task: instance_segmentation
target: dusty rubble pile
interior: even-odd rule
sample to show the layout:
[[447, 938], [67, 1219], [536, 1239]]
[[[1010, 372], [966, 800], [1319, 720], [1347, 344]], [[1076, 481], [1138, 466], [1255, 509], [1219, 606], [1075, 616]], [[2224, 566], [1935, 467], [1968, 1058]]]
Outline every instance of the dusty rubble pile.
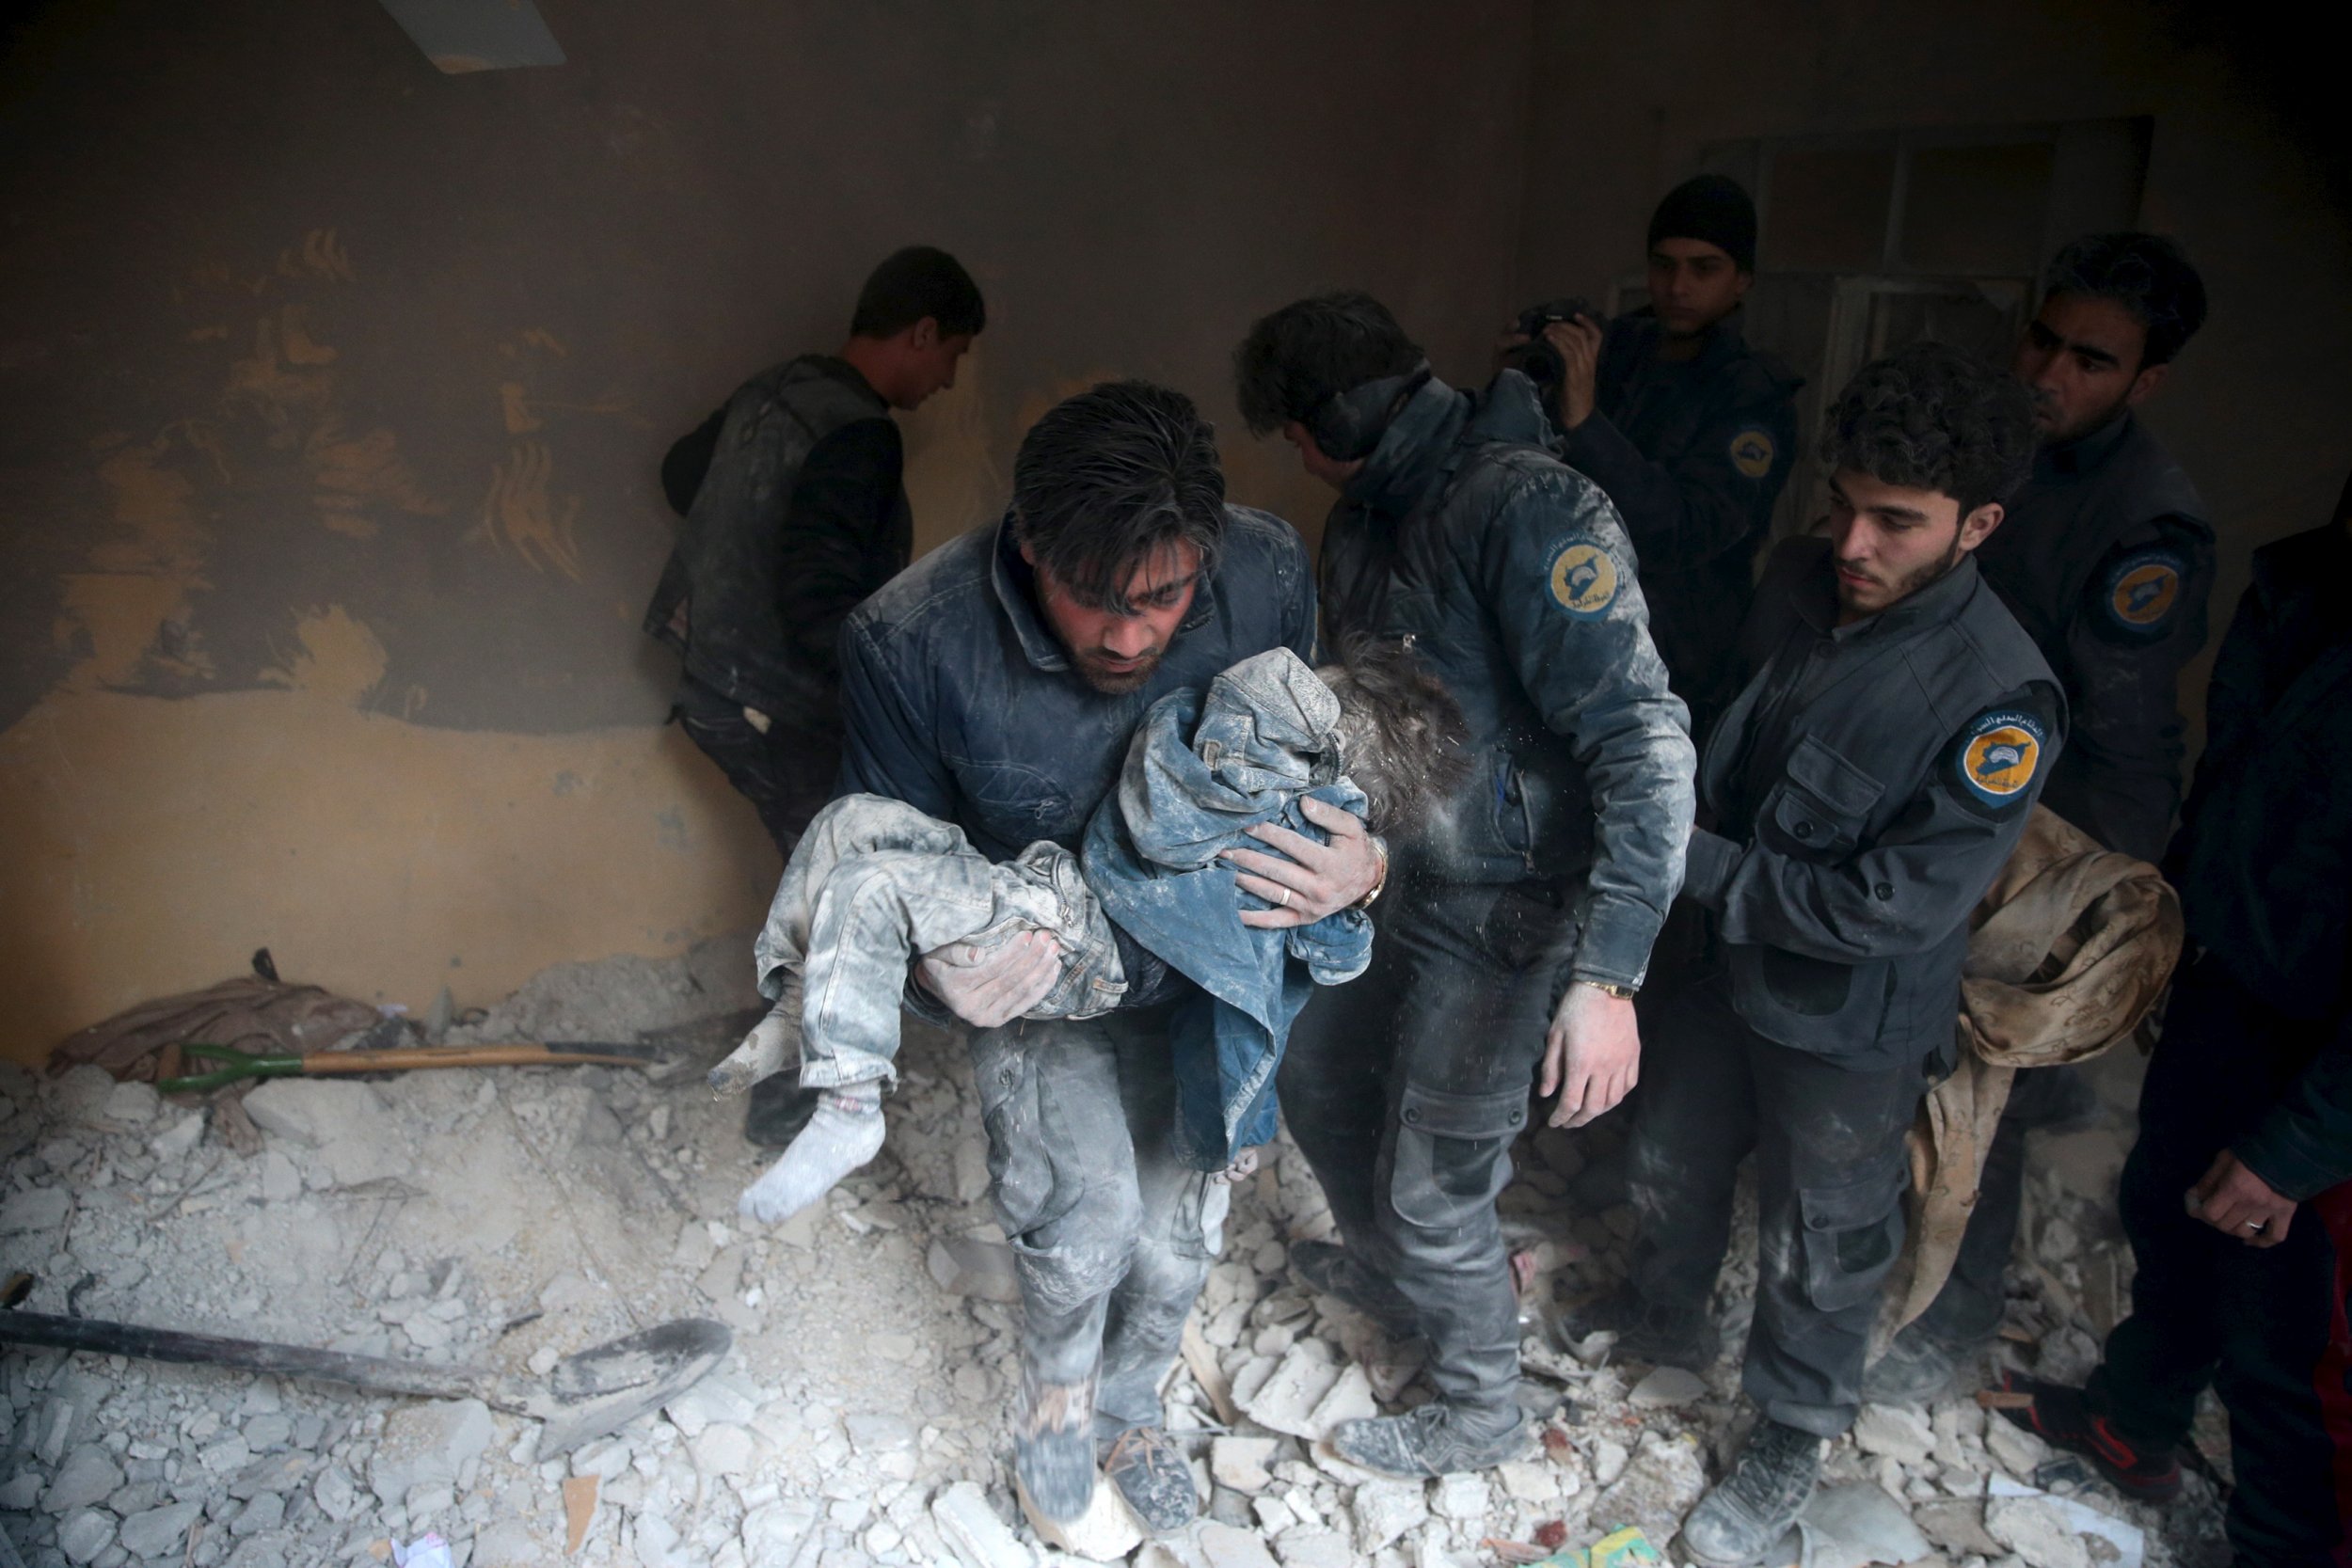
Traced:
[[[35, 1276], [27, 1307], [426, 1360], [546, 1371], [561, 1355], [673, 1317], [717, 1316], [738, 1334], [729, 1364], [663, 1410], [563, 1457], [538, 1458], [536, 1425], [468, 1401], [397, 1401], [221, 1370], [16, 1349], [0, 1357], [0, 1525], [29, 1563], [257, 1568], [377, 1561], [434, 1531], [460, 1568], [585, 1564], [820, 1568], [866, 1563], [1035, 1568], [1077, 1555], [1170, 1568], [1428, 1568], [1501, 1560], [1486, 1542], [1584, 1541], [1637, 1524], [1661, 1547], [1736, 1442], [1736, 1369], [1624, 1369], [1544, 1345], [1531, 1308], [1530, 1397], [1543, 1402], [1545, 1446], [1491, 1474], [1416, 1486], [1357, 1473], [1321, 1441], [1335, 1421], [1419, 1397], [1416, 1353], [1290, 1278], [1286, 1248], [1330, 1227], [1305, 1163], [1285, 1144], [1241, 1191], [1169, 1395], [1170, 1427], [1191, 1433], [1209, 1519], [1184, 1539], [1143, 1544], [1114, 1503], [1044, 1544], [1016, 1509], [1003, 1456], [1017, 1324], [1009, 1253], [985, 1207], [986, 1160], [967, 1065], [946, 1037], [913, 1032], [884, 1154], [817, 1212], [767, 1234], [739, 1225], [733, 1202], [760, 1162], [739, 1138], [739, 1102], [715, 1102], [691, 1072], [667, 1085], [603, 1069], [427, 1071], [367, 1082], [281, 1080], [253, 1088], [241, 1119], [80, 1069], [52, 1081], [0, 1068], [0, 1268]], [[2144, 1531], [2149, 1563], [2218, 1561], [2204, 1482], [2165, 1515], [2126, 1508], [2034, 1440], [1959, 1400], [1924, 1411], [1873, 1408], [1834, 1454], [1817, 1559], [2088, 1568], [2128, 1557], [2055, 1512], [2069, 1497]], [[451, 1039], [661, 1037], [715, 1058], [755, 1008], [739, 942], [712, 942], [670, 964], [632, 958], [554, 970]], [[2025, 1276], [2012, 1314], [2061, 1375], [2085, 1366], [2123, 1284], [2106, 1223], [2045, 1164], [2033, 1191], [2042, 1262]], [[1528, 1142], [1503, 1208], [1536, 1302], [1599, 1291], [1621, 1271], [1630, 1212], [1568, 1213], [1580, 1145], [1552, 1132]], [[1721, 1300], [1736, 1345], [1752, 1259], [1730, 1270]], [[1986, 1497], [1988, 1482], [2059, 1497]]]

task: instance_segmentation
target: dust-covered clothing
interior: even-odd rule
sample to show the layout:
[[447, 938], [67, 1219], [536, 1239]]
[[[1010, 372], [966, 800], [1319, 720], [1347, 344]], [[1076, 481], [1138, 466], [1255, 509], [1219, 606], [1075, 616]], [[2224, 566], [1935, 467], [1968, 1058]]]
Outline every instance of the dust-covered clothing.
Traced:
[[772, 1002], [787, 994], [789, 974], [802, 975], [801, 1084], [813, 1089], [895, 1078], [902, 995], [913, 958], [959, 941], [989, 945], [1027, 931], [1044, 930], [1059, 942], [1063, 965], [1054, 988], [1025, 1017], [1084, 1019], [1113, 1010], [1127, 989], [1108, 922], [1070, 851], [1042, 841], [1008, 863], [992, 863], [972, 848], [961, 830], [887, 798], [862, 794], [840, 797], [817, 813], [793, 852], [754, 949], [759, 988]]
[[1243, 660], [1210, 682], [1205, 692], [1177, 692], [1155, 703], [1132, 743], [1119, 789], [1098, 807], [1085, 837], [1085, 875], [1118, 927], [1200, 989], [1173, 1004], [1170, 1045], [1179, 1091], [1179, 1153], [1198, 1169], [1224, 1169], [1242, 1149], [1273, 1141], [1277, 1129], [1274, 1080], [1295, 1019], [1316, 987], [1352, 981], [1369, 963], [1373, 928], [1364, 911], [1345, 909], [1302, 927], [1261, 930], [1234, 918], [1243, 899], [1225, 849], [1263, 847], [1248, 830], [1272, 822], [1321, 843], [1327, 836], [1299, 808], [1309, 795], [1361, 816], [1365, 797], [1341, 771], [1340, 701], [1308, 665], [1286, 647]]
[[[1042, 838], [1074, 850], [1092, 814], [1117, 785], [1136, 724], [1161, 696], [1200, 685], [1242, 659], [1281, 646], [1312, 657], [1315, 593], [1302, 540], [1278, 517], [1229, 505], [1220, 552], [1152, 677], [1138, 690], [1111, 696], [1088, 688], [1036, 607], [1033, 579], [1005, 522], [990, 523], [932, 552], [860, 607], [843, 627], [844, 789], [884, 795], [962, 828], [981, 855], [1002, 862]], [[1099, 1369], [1098, 1418], [1114, 1424], [1149, 1425], [1157, 1418], [1156, 1388], [1218, 1241], [1224, 1189], [1177, 1157], [1168, 1008], [1138, 1001], [1153, 994], [1140, 946], [1120, 952], [1130, 988], [1125, 1009], [1089, 1021], [1022, 1023], [975, 1034], [971, 1047], [986, 1119], [994, 1204], [1016, 1256], [1025, 1310], [1025, 1374], [1059, 1387], [1085, 1384], [1088, 1368]]]
[[1756, 558], [1770, 531], [1772, 511], [1798, 454], [1794, 395], [1804, 384], [1783, 362], [1746, 344], [1734, 316], [1710, 326], [1695, 357], [1678, 362], [1661, 357], [1664, 328], [1646, 308], [1609, 322], [1597, 364], [1595, 411], [1578, 428], [1559, 432], [1558, 450], [1569, 465], [1599, 485], [1616, 508], [1634, 547], [1653, 640], [1667, 668], [1672, 688], [1692, 708], [1693, 737], [1703, 743], [1708, 723], [1740, 689], [1735, 639], [1753, 593]]
[[1331, 1200], [1349, 1247], [1413, 1301], [1431, 1339], [1430, 1375], [1464, 1431], [1489, 1436], [1518, 1422], [1516, 1301], [1492, 1202], [1507, 1173], [1551, 1010], [1569, 977], [1638, 986], [1676, 885], [1692, 810], [1692, 752], [1682, 708], [1650, 640], [1631, 547], [1606, 496], [1546, 450], [1549, 427], [1530, 382], [1509, 370], [1474, 398], [1432, 378], [1415, 390], [1348, 487], [1325, 540], [1327, 580], [1360, 585], [1382, 563], [1376, 630], [1404, 638], [1461, 707], [1469, 726], [1470, 780], [1434, 821], [1401, 841], [1399, 884], [1378, 912], [1375, 974], [1313, 1002], [1299, 1021], [1280, 1085], [1287, 1120]]
[[1840, 626], [1827, 543], [1801, 539], [1775, 551], [1740, 641], [1757, 670], [1710, 737], [1700, 779], [1708, 827], [1693, 830], [1687, 895], [1714, 917], [1724, 965], [1690, 990], [1645, 1009], [1644, 1092], [1635, 1106], [1629, 1179], [1640, 1220], [1633, 1280], [1648, 1310], [1685, 1320], [1704, 1311], [1728, 1241], [1733, 1170], [1750, 1146], [1758, 1152], [1760, 1253], [1756, 1320], [1746, 1353], [1742, 1386], [1772, 1418], [1828, 1437], [1854, 1417], [1877, 1293], [1902, 1241], [1906, 1133], [1930, 1078], [1951, 1063], [1969, 916], [2016, 846], [2064, 734], [2064, 706], [2045, 664], [1968, 562], [1878, 614]]
[[1710, 739], [1699, 780], [1708, 825], [1692, 832], [1685, 895], [1714, 915], [1739, 1011], [1764, 1037], [1856, 1067], [1915, 1063], [1951, 1050], [1968, 917], [2016, 846], [2065, 737], [2065, 709], [2048, 668], [1969, 561], [1877, 615], [1840, 626], [1827, 541], [1803, 538], [1775, 550], [1740, 642], [1756, 672]]

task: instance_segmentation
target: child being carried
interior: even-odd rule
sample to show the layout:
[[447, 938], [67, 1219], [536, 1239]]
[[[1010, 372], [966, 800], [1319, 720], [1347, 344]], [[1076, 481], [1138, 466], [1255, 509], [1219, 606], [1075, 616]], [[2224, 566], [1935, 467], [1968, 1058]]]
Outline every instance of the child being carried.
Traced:
[[1320, 838], [1297, 804], [1309, 795], [1359, 814], [1375, 832], [1417, 822], [1459, 786], [1465, 725], [1455, 704], [1398, 642], [1351, 648], [1343, 663], [1313, 671], [1287, 648], [1262, 654], [1152, 705], [1132, 740], [1120, 782], [1090, 817], [1080, 854], [1042, 840], [1004, 863], [987, 862], [957, 828], [878, 795], [844, 796], [819, 812], [795, 848], [755, 950], [761, 990], [775, 1007], [709, 1078], [720, 1093], [738, 1092], [799, 1058], [802, 1085], [823, 1091], [808, 1125], [739, 1202], [744, 1215], [774, 1224], [808, 1206], [881, 1149], [882, 1088], [894, 1080], [903, 991], [913, 958], [955, 942], [985, 948], [1030, 930], [1052, 934], [1062, 954], [1057, 984], [1025, 1018], [1084, 1019], [1113, 1011], [1143, 976], [1128, 974], [1117, 933], [1187, 981], [1171, 1017], [1180, 1154], [1198, 1169], [1220, 1170], [1275, 1132], [1274, 1075], [1292, 1022], [1315, 985], [1352, 980], [1370, 961], [1371, 922], [1356, 908], [1290, 929], [1255, 929], [1235, 919], [1245, 895], [1222, 850], [1261, 847], [1247, 830], [1265, 822]]

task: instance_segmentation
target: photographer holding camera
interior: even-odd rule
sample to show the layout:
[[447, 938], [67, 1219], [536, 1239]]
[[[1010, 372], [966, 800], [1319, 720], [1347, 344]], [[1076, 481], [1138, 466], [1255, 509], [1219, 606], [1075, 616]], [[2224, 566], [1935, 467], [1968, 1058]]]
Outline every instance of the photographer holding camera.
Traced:
[[1757, 223], [1754, 204], [1736, 181], [1703, 174], [1677, 186], [1659, 205], [1648, 228], [1648, 307], [1609, 322], [1581, 300], [1559, 300], [1527, 310], [1503, 342], [1507, 361], [1537, 380], [1560, 433], [1559, 454], [1605, 491], [1622, 516], [1635, 547], [1653, 635], [1675, 690], [1691, 708], [1692, 736], [1700, 738], [1733, 693], [1732, 641], [1752, 594], [1754, 562], [1793, 458], [1796, 436], [1793, 396], [1803, 382], [1777, 360], [1744, 344], [1736, 315], [1753, 278]]

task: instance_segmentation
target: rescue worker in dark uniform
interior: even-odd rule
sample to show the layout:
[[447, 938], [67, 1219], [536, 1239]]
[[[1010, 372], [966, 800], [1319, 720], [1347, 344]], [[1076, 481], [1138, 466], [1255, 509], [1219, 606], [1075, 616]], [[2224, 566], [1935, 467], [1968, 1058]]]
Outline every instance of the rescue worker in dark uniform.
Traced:
[[[842, 752], [835, 638], [850, 610], [909, 563], [913, 519], [902, 483], [903, 448], [891, 410], [911, 410], [954, 383], [957, 364], [985, 323], [982, 296], [965, 270], [943, 250], [911, 246], [884, 260], [866, 279], [839, 355], [803, 355], [756, 375], [669, 452], [661, 472], [666, 497], [684, 520], [643, 624], [646, 632], [679, 651], [684, 665], [672, 716], [752, 805], [785, 860], [812, 816], [831, 796]], [[755, 1085], [746, 1116], [746, 1138], [761, 1146], [786, 1145], [806, 1121], [815, 1101], [787, 1070]]]
[[2279, 1568], [2342, 1564], [2352, 1538], [2352, 1348], [2344, 1262], [2352, 1246], [2352, 622], [2343, 614], [2343, 585], [2352, 580], [2352, 483], [2328, 526], [2264, 546], [2215, 664], [2208, 694], [2207, 742], [2167, 872], [2181, 893], [2189, 945], [2141, 1091], [2138, 1138], [2122, 1173], [2121, 1211], [2136, 1264], [2131, 1315], [2113, 1329], [2088, 1390], [2012, 1377], [2033, 1405], [2002, 1414], [2088, 1459], [2128, 1497], [2160, 1503], [2181, 1489], [2177, 1450], [2188, 1435], [2200, 1394], [2211, 1385], [2229, 1412], [2233, 1485], [2224, 1525], [2237, 1564]]
[[1648, 306], [1601, 325], [1588, 313], [1548, 325], [1543, 336], [1564, 372], [1551, 391], [1561, 456], [1607, 493], [1634, 546], [1654, 642], [1667, 666], [1672, 688], [1689, 705], [1697, 740], [1739, 688], [1733, 640], [1752, 595], [1756, 561], [1796, 455], [1795, 393], [1803, 384], [1781, 361], [1746, 344], [1740, 330], [1740, 305], [1753, 281], [1757, 229], [1755, 206], [1742, 186], [1722, 175], [1700, 175], [1676, 187], [1658, 204], [1647, 231]]
[[[1120, 382], [1063, 401], [1024, 436], [1008, 515], [941, 546], [853, 611], [840, 643], [847, 744], [840, 786], [898, 800], [960, 827], [990, 860], [1008, 861], [1040, 839], [1075, 850], [1092, 813], [1118, 783], [1134, 731], [1152, 703], [1279, 646], [1312, 659], [1315, 591], [1300, 536], [1279, 518], [1226, 503], [1213, 430], [1181, 393]], [[1217, 1245], [1230, 1188], [1180, 1155], [1169, 1016], [1187, 983], [1120, 933], [1126, 989], [1117, 1011], [1086, 1020], [1024, 1021], [1060, 974], [1057, 941], [1041, 930], [993, 942], [956, 943], [922, 958], [908, 995], [924, 1011], [940, 1005], [968, 1024], [997, 1216], [1013, 1245], [1024, 1310], [1014, 1471], [1038, 1513], [1067, 1522], [1089, 1506], [1099, 1463], [1146, 1528], [1163, 1534], [1189, 1523], [1198, 1506], [1186, 1459], [1162, 1428], [1158, 1391]], [[1328, 836], [1320, 844], [1273, 824], [1252, 829], [1270, 852], [1231, 851], [1238, 888], [1264, 901], [1234, 916], [1263, 929], [1306, 926], [1377, 893], [1386, 859], [1357, 815], [1311, 800], [1301, 809]]]
[[1789, 540], [1772, 554], [1740, 641], [1753, 676], [1709, 737], [1683, 895], [1712, 914], [1719, 963], [1646, 1020], [1649, 1058], [1630, 1132], [1629, 1182], [1639, 1220], [1631, 1278], [1617, 1293], [1567, 1314], [1569, 1335], [1615, 1330], [1619, 1356], [1698, 1368], [1713, 1359], [1710, 1294], [1728, 1243], [1736, 1171], [1750, 1149], [1756, 1153], [1759, 1270], [1742, 1385], [1762, 1416], [1731, 1470], [1684, 1522], [1683, 1542], [1703, 1563], [1746, 1564], [1775, 1545], [1812, 1494], [1824, 1445], [1852, 1423], [1880, 1286], [1902, 1242], [1906, 1134], [1927, 1085], [1950, 1069], [1969, 914], [2015, 847], [2065, 734], [2064, 702], [2045, 661], [1982, 578], [1973, 558], [2029, 466], [2030, 405], [2016, 383], [1951, 348], [1923, 343], [1863, 369], [1826, 417], [1820, 454], [1831, 478], [1827, 536]]
[[[2168, 380], [2175, 356], [2206, 315], [2201, 281], [2173, 241], [2146, 233], [2091, 234], [2064, 247], [2046, 273], [2042, 307], [2019, 342], [2011, 369], [2034, 398], [2039, 446], [2032, 477], [2012, 500], [2006, 521], [1978, 554], [1979, 568], [2057, 673], [2070, 706], [2070, 742], [2051, 775], [2042, 801], [2106, 847], [2160, 864], [2181, 795], [2185, 728], [2177, 698], [2180, 672], [2205, 643], [2216, 538], [2195, 489], [2134, 412]], [[1865, 1386], [1870, 1399], [1931, 1401], [1994, 1341], [2005, 1309], [2003, 1276], [2018, 1227], [2026, 1131], [2079, 1118], [2094, 1100], [2076, 1069], [2055, 1068], [2020, 1072], [1980, 1179], [1978, 1200], [1946, 1289], [1871, 1369]]]
[[1372, 971], [1316, 999], [1295, 1027], [1278, 1084], [1287, 1122], [1329, 1197], [1345, 1247], [1301, 1245], [1291, 1256], [1310, 1284], [1427, 1336], [1437, 1400], [1406, 1415], [1343, 1423], [1331, 1440], [1351, 1464], [1410, 1479], [1488, 1466], [1521, 1453], [1532, 1430], [1518, 1402], [1517, 1303], [1494, 1207], [1534, 1089], [1554, 1102], [1553, 1125], [1580, 1126], [1619, 1102], [1640, 1071], [1640, 1040], [1631, 1002], [1676, 886], [1692, 803], [1687, 720], [1650, 639], [1632, 551], [1608, 498], [1546, 450], [1546, 420], [1530, 381], [1509, 369], [1475, 396], [1441, 383], [1387, 309], [1361, 293], [1302, 300], [1258, 322], [1235, 356], [1240, 407], [1254, 433], [1284, 433], [1309, 472], [1343, 493], [1323, 541], [1325, 580], [1343, 588], [1334, 634], [1402, 636], [1461, 705], [1470, 730], [1470, 781], [1444, 816], [1398, 848], [1398, 888], [1378, 909]]

